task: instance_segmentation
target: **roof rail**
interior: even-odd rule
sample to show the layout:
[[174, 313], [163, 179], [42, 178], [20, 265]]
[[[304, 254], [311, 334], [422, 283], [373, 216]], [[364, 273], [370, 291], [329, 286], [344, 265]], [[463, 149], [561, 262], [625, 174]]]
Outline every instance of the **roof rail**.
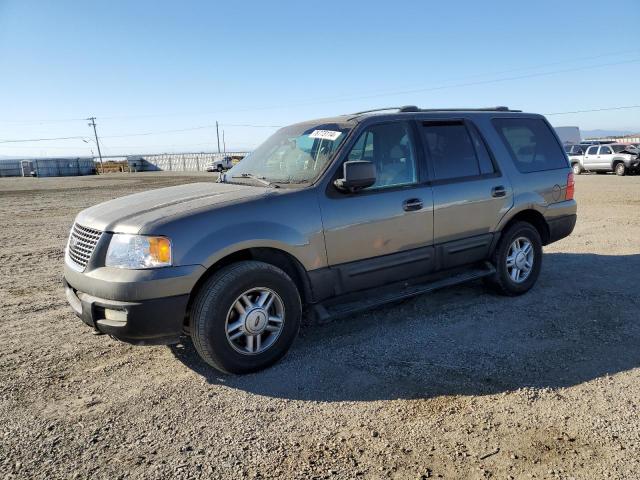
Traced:
[[513, 110], [506, 106], [498, 106], [494, 107], [472, 108], [442, 108], [420, 109], [416, 111], [422, 112], [453, 111], [453, 112], [462, 111], [489, 111], [512, 112], [522, 112], [522, 110]]
[[436, 108], [424, 109], [411, 105], [406, 105], [408, 106], [378, 108], [357, 112], [349, 115], [353, 118], [364, 114], [392, 110], [396, 110], [401, 113], [414, 112], [452, 112], [475, 111], [486, 111], [509, 112], [521, 112], [521, 110], [512, 110], [505, 106], [488, 107], [478, 108]]
[[381, 111], [394, 110], [400, 110], [405, 107], [387, 107], [383, 108], [379, 108], [373, 109], [357, 112], [351, 114], [349, 114], [354, 116]]

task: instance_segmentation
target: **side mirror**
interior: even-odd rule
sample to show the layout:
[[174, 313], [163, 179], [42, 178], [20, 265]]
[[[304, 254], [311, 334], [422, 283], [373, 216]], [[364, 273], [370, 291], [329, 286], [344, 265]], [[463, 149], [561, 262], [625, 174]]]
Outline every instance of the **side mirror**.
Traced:
[[334, 184], [339, 190], [352, 192], [372, 186], [376, 181], [376, 169], [374, 164], [370, 161], [356, 160], [352, 161], [348, 161], [343, 164], [343, 178], [335, 180]]

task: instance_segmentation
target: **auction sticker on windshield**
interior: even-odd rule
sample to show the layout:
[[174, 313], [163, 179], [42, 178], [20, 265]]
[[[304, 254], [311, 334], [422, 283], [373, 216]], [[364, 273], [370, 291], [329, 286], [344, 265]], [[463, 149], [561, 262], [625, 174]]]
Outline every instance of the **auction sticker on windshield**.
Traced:
[[334, 141], [343, 133], [339, 131], [323, 130], [314, 130], [309, 136], [309, 138], [330, 140]]

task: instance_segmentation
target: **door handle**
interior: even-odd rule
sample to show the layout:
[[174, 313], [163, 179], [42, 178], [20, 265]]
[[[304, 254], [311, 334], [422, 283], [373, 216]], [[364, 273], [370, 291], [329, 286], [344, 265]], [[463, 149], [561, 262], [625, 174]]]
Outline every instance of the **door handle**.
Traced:
[[413, 198], [411, 199], [405, 200], [403, 203], [403, 209], [406, 211], [414, 211], [419, 210], [423, 208], [423, 203], [421, 199], [417, 198]]
[[506, 190], [504, 186], [501, 185], [493, 187], [491, 192], [493, 197], [502, 197], [506, 196]]

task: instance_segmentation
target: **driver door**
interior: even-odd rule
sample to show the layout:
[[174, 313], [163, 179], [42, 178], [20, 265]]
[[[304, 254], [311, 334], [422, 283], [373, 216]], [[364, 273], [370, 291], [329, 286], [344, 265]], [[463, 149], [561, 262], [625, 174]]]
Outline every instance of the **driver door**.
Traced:
[[598, 145], [594, 145], [589, 147], [586, 152], [583, 160], [583, 164], [586, 170], [595, 170], [599, 168], [597, 164], [598, 160]]
[[603, 170], [608, 170], [612, 169], [612, 164], [614, 153], [610, 146], [600, 146], [598, 154], [598, 167]]
[[342, 192], [331, 183], [321, 198], [320, 203], [329, 267], [338, 270], [341, 283], [335, 293], [344, 293], [389, 283], [428, 273], [433, 269], [434, 262], [433, 241], [433, 203], [431, 187], [421, 183], [421, 156], [415, 146], [413, 125], [408, 122], [392, 122], [372, 126], [363, 131], [344, 160], [365, 160], [373, 162], [376, 167], [376, 183], [372, 186], [354, 193]]

